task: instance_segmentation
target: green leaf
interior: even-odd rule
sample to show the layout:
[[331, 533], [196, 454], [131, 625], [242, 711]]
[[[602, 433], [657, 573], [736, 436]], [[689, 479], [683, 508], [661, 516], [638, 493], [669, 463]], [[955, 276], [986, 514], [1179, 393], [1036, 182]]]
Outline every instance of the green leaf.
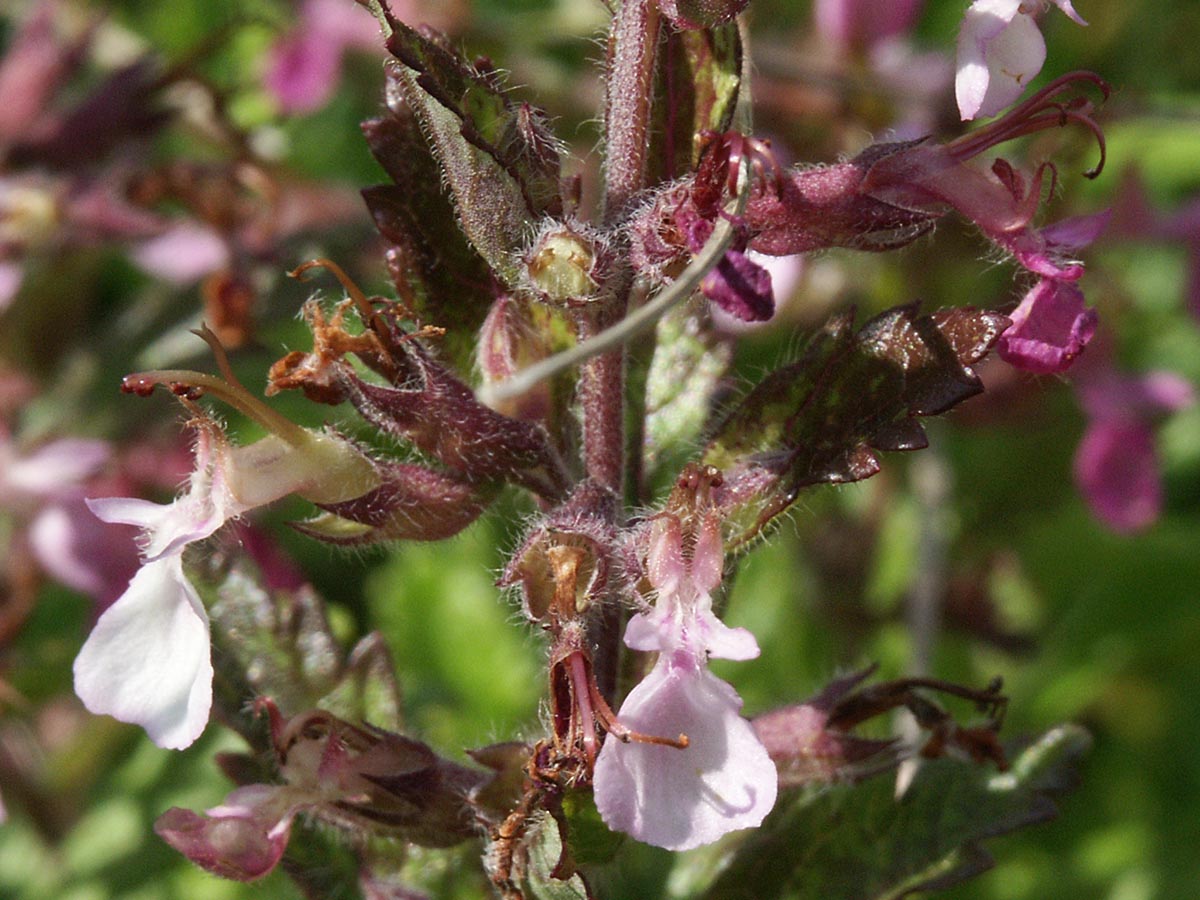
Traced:
[[647, 379], [644, 453], [647, 471], [653, 472], [660, 467], [677, 471], [686, 460], [677, 456], [693, 448], [704, 425], [710, 418], [716, 391], [732, 360], [732, 344], [718, 337], [705, 323], [703, 317], [681, 305], [670, 312], [658, 322], [656, 346]]
[[388, 16], [392, 33], [387, 42], [388, 49], [403, 65], [394, 68], [395, 84], [416, 115], [441, 164], [443, 175], [454, 197], [461, 227], [482, 257], [505, 282], [515, 284], [519, 274], [516, 253], [522, 250], [530, 231], [543, 216], [562, 214], [557, 144], [538, 112], [528, 105], [511, 102], [500, 89], [496, 72], [472, 65], [452, 50]]
[[902, 799], [894, 798], [894, 780], [880, 777], [853, 788], [848, 786], [784, 797], [761, 828], [751, 833], [703, 895], [704, 900], [762, 900], [784, 896], [798, 900], [897, 900], [916, 891], [944, 888], [986, 870], [993, 862], [980, 841], [1053, 818], [1058, 813], [1055, 799], [1076, 785], [1078, 763], [1090, 746], [1090, 736], [1078, 726], [1066, 725], [1053, 729], [1018, 755], [1008, 773], [947, 758], [925, 762]]
[[559, 825], [553, 816], [546, 814], [533, 822], [520, 850], [521, 886], [523, 895], [530, 900], [590, 900], [591, 895], [582, 877], [576, 872], [569, 873], [560, 871], [564, 857]]
[[869, 477], [880, 469], [875, 450], [913, 450], [928, 445], [918, 417], [939, 414], [983, 390], [970, 366], [985, 356], [1009, 322], [1003, 315], [964, 307], [923, 315], [913, 304], [889, 310], [866, 323], [857, 333], [852, 330], [852, 313], [836, 316], [811, 340], [798, 361], [771, 374], [756, 386], [718, 427], [701, 460], [724, 471], [728, 547], [741, 547], [761, 534], [768, 524], [794, 503], [801, 489], [819, 483], [846, 483]]
[[584, 789], [567, 790], [562, 799], [562, 808], [567, 824], [567, 840], [571, 855], [577, 865], [582, 866], [607, 863], [612, 860], [625, 842], [625, 835], [611, 831], [602, 820], [595, 804], [592, 791]]
[[401, 728], [401, 694], [386, 647], [379, 634], [368, 635], [346, 656], [332, 633], [321, 599], [310, 589], [271, 593], [257, 580], [248, 561], [238, 560], [219, 582], [209, 581], [208, 588], [217, 596], [210, 606], [218, 674], [216, 680], [218, 701], [243, 733], [258, 733], [260, 725], [251, 721], [245, 711], [247, 701], [256, 696], [271, 696], [286, 716], [318, 708], [353, 722], [366, 722], [394, 732]]

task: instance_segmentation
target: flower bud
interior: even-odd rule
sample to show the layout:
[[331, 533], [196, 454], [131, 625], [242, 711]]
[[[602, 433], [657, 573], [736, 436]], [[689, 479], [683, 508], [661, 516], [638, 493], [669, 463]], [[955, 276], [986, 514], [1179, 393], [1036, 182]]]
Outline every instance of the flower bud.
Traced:
[[477, 519], [490, 503], [495, 491], [486, 486], [481, 486], [414, 464], [393, 462], [377, 464], [381, 482], [376, 489], [348, 501], [323, 505], [326, 513], [294, 526], [301, 532], [330, 543], [348, 546], [395, 540], [440, 540], [453, 536]]
[[581, 234], [568, 228], [559, 228], [543, 233], [528, 258], [527, 271], [535, 286], [551, 300], [560, 303], [586, 298], [594, 294], [598, 286], [593, 277], [596, 263], [596, 255], [593, 243]]
[[[538, 327], [537, 312], [528, 301], [504, 294], [495, 301], [482, 327], [476, 351], [476, 357], [484, 388], [491, 387], [512, 377], [518, 372], [549, 356], [550, 346]], [[492, 409], [508, 417], [529, 422], [544, 422], [550, 417], [552, 402], [552, 385], [543, 379], [522, 395], [489, 403]]]

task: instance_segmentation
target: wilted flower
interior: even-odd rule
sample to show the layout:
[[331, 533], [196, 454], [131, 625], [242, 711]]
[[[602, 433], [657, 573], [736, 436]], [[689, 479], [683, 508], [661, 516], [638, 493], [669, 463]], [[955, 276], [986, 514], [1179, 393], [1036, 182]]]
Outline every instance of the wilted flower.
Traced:
[[216, 423], [200, 415], [194, 468], [186, 493], [167, 506], [132, 498], [102, 498], [88, 501], [93, 513], [106, 522], [138, 525], [143, 531], [143, 565], [120, 598], [101, 616], [75, 662], [75, 690], [89, 710], [143, 726], [156, 744], [177, 749], [190, 745], [204, 729], [210, 709], [212, 672], [207, 615], [197, 593], [183, 572], [183, 552], [189, 544], [208, 538], [228, 520], [294, 492], [315, 502], [338, 502], [361, 495], [378, 484], [373, 464], [352, 445], [334, 434], [310, 432], [279, 416], [239, 387], [199, 373], [165, 372], [128, 377], [135, 390], [150, 390], [155, 383], [181, 383], [206, 387], [255, 417], [274, 432], [250, 446], [232, 446]]
[[1081, 26], [1087, 24], [1074, 9], [1070, 0], [975, 0], [965, 13], [958, 40], [958, 70], [956, 78], [956, 95], [962, 120], [993, 115], [1016, 101], [1029, 83], [1040, 71], [1045, 60], [1046, 45], [1034, 18], [1052, 3]]
[[707, 670], [708, 655], [739, 660], [755, 658], [760, 652], [752, 633], [725, 625], [713, 614], [711, 593], [720, 582], [724, 557], [719, 521], [711, 508], [699, 512], [694, 523], [685, 524], [675, 513], [664, 513], [653, 525], [647, 564], [648, 580], [659, 591], [655, 609], [634, 616], [628, 624], [624, 641], [632, 648], [661, 654], [650, 674], [629, 693], [617, 716], [623, 726], [643, 734], [687, 735], [686, 748], [636, 740], [625, 742], [608, 736], [595, 766], [594, 785], [597, 808], [608, 826], [650, 844], [678, 851], [711, 843], [730, 831], [757, 826], [774, 805], [777, 789], [777, 770], [749, 722], [740, 716], [742, 701], [733, 688]]

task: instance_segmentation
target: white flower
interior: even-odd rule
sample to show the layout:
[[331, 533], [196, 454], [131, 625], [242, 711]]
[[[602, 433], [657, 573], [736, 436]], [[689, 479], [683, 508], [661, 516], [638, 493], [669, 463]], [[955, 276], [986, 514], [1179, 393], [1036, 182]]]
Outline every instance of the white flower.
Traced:
[[965, 13], [958, 39], [956, 87], [956, 98], [963, 121], [995, 114], [1015, 102], [1028, 84], [1041, 71], [1046, 55], [1046, 45], [1034, 18], [1052, 3], [1080, 25], [1087, 24], [1074, 9], [1070, 0], [975, 0]]
[[237, 447], [229, 444], [220, 428], [210, 420], [201, 420], [195, 455], [196, 466], [185, 493], [168, 506], [131, 498], [101, 498], [87, 501], [95, 516], [107, 522], [137, 525], [143, 529], [143, 565], [120, 598], [100, 618], [73, 665], [76, 692], [89, 710], [141, 725], [158, 745], [176, 750], [191, 745], [207, 724], [212, 695], [212, 669], [208, 618], [198, 594], [183, 572], [183, 552], [189, 544], [208, 538], [228, 520], [294, 492], [316, 502], [336, 502], [359, 496], [379, 483], [372, 464], [352, 445], [334, 435], [311, 432], [264, 412], [259, 403], [224, 384], [225, 397], [277, 430], [251, 446]]

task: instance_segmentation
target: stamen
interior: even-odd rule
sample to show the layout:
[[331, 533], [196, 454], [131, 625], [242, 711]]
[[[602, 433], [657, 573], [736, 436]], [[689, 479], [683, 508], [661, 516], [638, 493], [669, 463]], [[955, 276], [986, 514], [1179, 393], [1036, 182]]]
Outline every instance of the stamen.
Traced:
[[946, 145], [954, 157], [960, 160], [969, 159], [998, 144], [1045, 129], [1065, 126], [1072, 122], [1080, 123], [1091, 132], [1096, 139], [1100, 150], [1100, 159], [1097, 165], [1084, 173], [1085, 177], [1094, 178], [1100, 174], [1106, 162], [1106, 143], [1101, 128], [1090, 116], [1096, 106], [1087, 97], [1075, 97], [1065, 102], [1052, 99], [1081, 82], [1087, 82], [1098, 88], [1104, 102], [1111, 94], [1111, 87], [1100, 76], [1088, 71], [1076, 71], [1057, 78], [997, 120], [955, 140]]
[[588, 685], [591, 700], [595, 708], [596, 719], [608, 733], [624, 743], [636, 742], [671, 747], [678, 749], [686, 749], [690, 743], [688, 736], [682, 733], [674, 739], [635, 732], [622, 724], [599, 692], [593, 681], [589, 680]]

